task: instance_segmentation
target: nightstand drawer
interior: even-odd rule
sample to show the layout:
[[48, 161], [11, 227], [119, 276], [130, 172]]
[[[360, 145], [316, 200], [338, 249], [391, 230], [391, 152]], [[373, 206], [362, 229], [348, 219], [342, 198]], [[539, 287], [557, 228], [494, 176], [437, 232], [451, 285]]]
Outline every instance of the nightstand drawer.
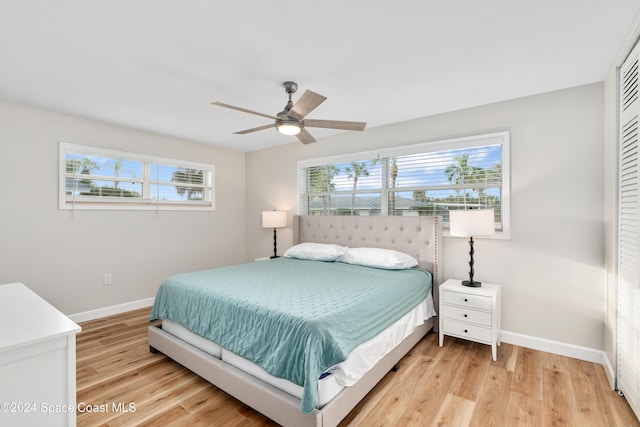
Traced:
[[492, 332], [491, 328], [488, 328], [471, 324], [459, 322], [448, 319], [443, 319], [443, 331], [445, 334], [481, 342], [490, 343], [492, 339]]
[[478, 295], [475, 295], [464, 293], [444, 290], [442, 293], [442, 298], [444, 303], [448, 304], [452, 304], [485, 310], [491, 310], [492, 306], [492, 301], [491, 297]]
[[440, 315], [444, 317], [463, 322], [468, 322], [485, 326], [491, 327], [492, 323], [492, 317], [491, 312], [474, 310], [463, 307], [444, 305], [443, 304]]

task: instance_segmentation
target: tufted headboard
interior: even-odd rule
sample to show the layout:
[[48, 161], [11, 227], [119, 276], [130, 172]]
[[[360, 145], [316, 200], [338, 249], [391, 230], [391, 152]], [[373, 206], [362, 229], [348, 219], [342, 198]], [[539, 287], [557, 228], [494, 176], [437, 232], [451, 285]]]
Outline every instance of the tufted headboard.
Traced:
[[438, 286], [442, 283], [443, 261], [442, 217], [438, 216], [294, 216], [294, 244], [306, 242], [332, 243], [350, 247], [375, 247], [398, 250], [417, 258], [419, 266], [431, 272], [434, 280], [434, 288], [433, 292], [434, 302], [438, 308]]

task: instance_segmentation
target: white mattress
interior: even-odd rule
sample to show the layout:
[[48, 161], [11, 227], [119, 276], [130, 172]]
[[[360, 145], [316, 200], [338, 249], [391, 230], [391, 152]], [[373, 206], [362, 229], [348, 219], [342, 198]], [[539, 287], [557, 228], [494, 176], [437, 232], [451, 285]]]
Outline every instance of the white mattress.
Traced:
[[[331, 367], [324, 372], [331, 374], [318, 381], [318, 405], [319, 409], [327, 403], [345, 387], [352, 385], [381, 359], [428, 319], [436, 314], [431, 293], [415, 308], [371, 340], [364, 342], [353, 350], [345, 361]], [[163, 330], [231, 365], [248, 373], [256, 378], [300, 399], [303, 393], [303, 388], [285, 379], [272, 376], [261, 367], [213, 342], [195, 334], [179, 324], [166, 319], [161, 322]]]

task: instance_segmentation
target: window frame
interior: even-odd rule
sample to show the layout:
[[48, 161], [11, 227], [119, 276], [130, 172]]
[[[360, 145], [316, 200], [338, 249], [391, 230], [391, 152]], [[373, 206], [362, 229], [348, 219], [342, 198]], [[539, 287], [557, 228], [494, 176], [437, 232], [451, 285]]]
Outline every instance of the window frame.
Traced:
[[[168, 210], [215, 211], [215, 165], [111, 149], [90, 146], [59, 142], [59, 210]], [[138, 162], [142, 164], [142, 177], [136, 178], [118, 177], [117, 182], [132, 182], [142, 184], [142, 198], [130, 197], [70, 196], [66, 194], [69, 175], [67, 171], [67, 153], [88, 156], [97, 156], [119, 160]], [[204, 174], [204, 184], [194, 184], [189, 186], [203, 186], [203, 200], [161, 200], [152, 196], [151, 185], [175, 185], [175, 183], [160, 181], [151, 176], [149, 171], [152, 165], [159, 165], [180, 168], [202, 170]], [[97, 174], [87, 176], [93, 180], [115, 181], [112, 176], [101, 176]]]
[[[510, 131], [504, 131], [495, 132], [419, 143], [385, 148], [377, 150], [371, 150], [298, 161], [297, 169], [297, 214], [304, 214], [302, 195], [305, 191], [301, 186], [306, 185], [306, 168], [349, 162], [361, 162], [365, 159], [381, 159], [393, 157], [429, 153], [501, 144], [501, 152], [502, 181], [500, 202], [501, 208], [501, 219], [502, 229], [497, 229], [495, 234], [485, 238], [500, 239], [510, 239]], [[390, 191], [400, 191], [401, 189], [392, 190], [389, 186], [385, 162], [381, 162], [382, 178], [380, 192], [381, 198], [380, 207], [382, 216], [388, 216], [388, 195]], [[378, 190], [362, 189], [354, 193], [366, 193], [377, 192]], [[470, 184], [460, 184], [458, 188], [468, 188]], [[449, 235], [448, 225], [444, 230], [444, 236]], [[345, 191], [344, 194], [352, 194]], [[452, 184], [452, 189], [456, 186]]]

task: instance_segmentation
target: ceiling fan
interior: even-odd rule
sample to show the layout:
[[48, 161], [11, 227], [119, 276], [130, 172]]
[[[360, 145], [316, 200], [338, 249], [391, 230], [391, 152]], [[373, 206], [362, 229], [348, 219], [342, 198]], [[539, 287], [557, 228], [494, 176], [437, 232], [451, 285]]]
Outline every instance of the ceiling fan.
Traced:
[[297, 91], [298, 85], [294, 82], [288, 81], [283, 83], [284, 88], [289, 97], [288, 102], [282, 111], [273, 116], [216, 101], [211, 103], [214, 105], [264, 117], [273, 119], [275, 123], [235, 132], [233, 134], [246, 134], [274, 127], [281, 133], [287, 135], [294, 135], [304, 144], [312, 143], [316, 141], [312, 135], [304, 127], [311, 127], [347, 130], [363, 131], [366, 125], [366, 122], [361, 122], [330, 120], [304, 119], [307, 115], [321, 104], [327, 98], [309, 90], [304, 93], [294, 105], [292, 101], [292, 94]]

